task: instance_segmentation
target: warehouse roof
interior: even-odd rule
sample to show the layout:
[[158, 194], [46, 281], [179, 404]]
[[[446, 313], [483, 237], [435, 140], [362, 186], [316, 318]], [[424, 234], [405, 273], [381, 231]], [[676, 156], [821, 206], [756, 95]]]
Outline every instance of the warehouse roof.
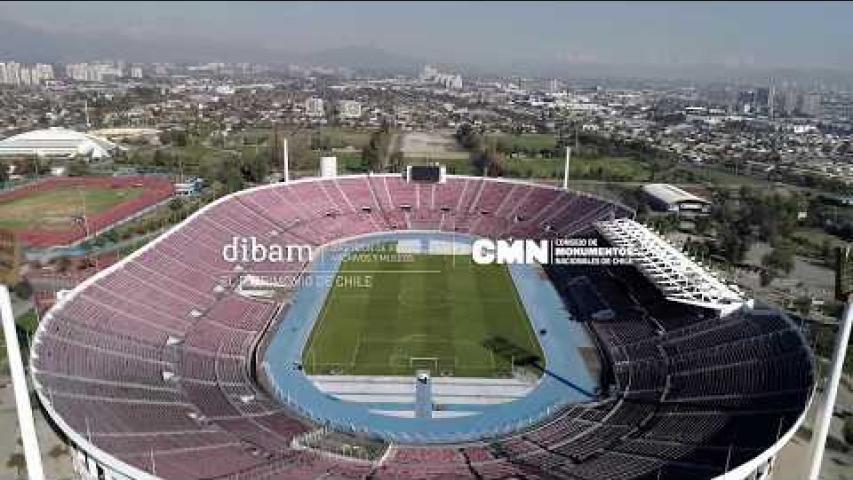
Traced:
[[685, 202], [696, 202], [706, 204], [712, 203], [704, 198], [699, 197], [676, 186], [668, 184], [648, 184], [643, 186], [643, 191], [647, 194], [652, 196], [668, 204], [675, 204]]

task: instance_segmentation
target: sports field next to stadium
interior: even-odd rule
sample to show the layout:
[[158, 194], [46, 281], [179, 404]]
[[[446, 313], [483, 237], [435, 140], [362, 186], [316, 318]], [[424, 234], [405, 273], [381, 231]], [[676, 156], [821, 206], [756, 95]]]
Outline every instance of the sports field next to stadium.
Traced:
[[512, 365], [532, 356], [544, 358], [506, 265], [475, 265], [469, 256], [409, 254], [390, 260], [367, 254], [351, 254], [342, 263], [307, 346], [303, 353], [303, 363], [308, 374], [390, 375], [412, 375], [420, 370], [429, 370], [432, 375], [493, 378], [508, 377], [512, 375]]
[[21, 230], [37, 228], [43, 230], [63, 230], [73, 226], [75, 217], [81, 217], [84, 213], [91, 216], [108, 210], [120, 204], [140, 197], [144, 192], [144, 188], [62, 187], [44, 191], [34, 192], [26, 196], [6, 201], [0, 201], [0, 228], [15, 230]]

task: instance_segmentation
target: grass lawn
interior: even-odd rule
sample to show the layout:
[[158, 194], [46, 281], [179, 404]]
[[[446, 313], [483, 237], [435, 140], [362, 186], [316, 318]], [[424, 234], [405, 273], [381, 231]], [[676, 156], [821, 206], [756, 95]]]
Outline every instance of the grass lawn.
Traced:
[[555, 148], [557, 141], [555, 135], [551, 134], [542, 134], [531, 133], [527, 134], [490, 134], [487, 136], [489, 139], [500, 140], [511, 146], [511, 149], [518, 151], [537, 151], [545, 149], [551, 149]]
[[73, 225], [73, 216], [82, 215], [85, 206], [85, 210], [88, 215], [96, 214], [107, 210], [121, 203], [138, 198], [144, 193], [144, 188], [126, 188], [116, 189], [94, 188], [57, 188], [57, 189], [36, 193], [19, 199], [0, 203], [0, 228], [19, 230], [34, 228], [60, 230], [67, 229]]
[[372, 131], [368, 130], [364, 130], [334, 127], [327, 127], [316, 130], [320, 135], [327, 137], [332, 148], [342, 148], [350, 146], [360, 149], [367, 145], [369, 142]]
[[[413, 375], [418, 369], [428, 369], [434, 375], [496, 378], [510, 376], [512, 358], [495, 354], [483, 345], [487, 340], [501, 338], [521, 351], [543, 358], [541, 350], [505, 265], [477, 265], [465, 256], [439, 255], [412, 255], [406, 263], [349, 257], [342, 265], [302, 357], [308, 374]], [[346, 285], [345, 281], [357, 277], [371, 276], [370, 287]]]

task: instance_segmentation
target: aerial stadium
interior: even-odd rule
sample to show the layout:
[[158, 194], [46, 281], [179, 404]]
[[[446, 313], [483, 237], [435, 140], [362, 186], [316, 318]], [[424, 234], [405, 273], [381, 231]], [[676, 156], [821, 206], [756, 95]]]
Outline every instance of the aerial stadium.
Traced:
[[[57, 302], [40, 324], [29, 361], [40, 404], [74, 449], [75, 468], [84, 478], [127, 479], [644, 479], [764, 479], [773, 473], [775, 456], [800, 426], [816, 383], [812, 355], [800, 331], [783, 313], [756, 304], [635, 220], [629, 208], [588, 194], [524, 181], [432, 174], [421, 175], [383, 174], [300, 179], [236, 192], [206, 206], [134, 254], [83, 282]], [[475, 262], [480, 239], [549, 241], [576, 239], [608, 249], [632, 252], [632, 262], [599, 264], [546, 261]], [[272, 253], [271, 245], [287, 246], [287, 255], [225, 255], [229, 245], [245, 253]]]

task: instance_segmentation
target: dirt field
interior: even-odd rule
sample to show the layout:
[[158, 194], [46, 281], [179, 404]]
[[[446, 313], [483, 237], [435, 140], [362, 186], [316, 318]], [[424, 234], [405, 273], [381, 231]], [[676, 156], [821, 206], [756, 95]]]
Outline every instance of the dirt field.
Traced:
[[453, 159], [468, 159], [468, 152], [462, 150], [453, 136], [452, 132], [446, 132], [411, 132], [405, 134], [401, 143], [401, 150], [405, 158], [410, 159], [442, 160]]

